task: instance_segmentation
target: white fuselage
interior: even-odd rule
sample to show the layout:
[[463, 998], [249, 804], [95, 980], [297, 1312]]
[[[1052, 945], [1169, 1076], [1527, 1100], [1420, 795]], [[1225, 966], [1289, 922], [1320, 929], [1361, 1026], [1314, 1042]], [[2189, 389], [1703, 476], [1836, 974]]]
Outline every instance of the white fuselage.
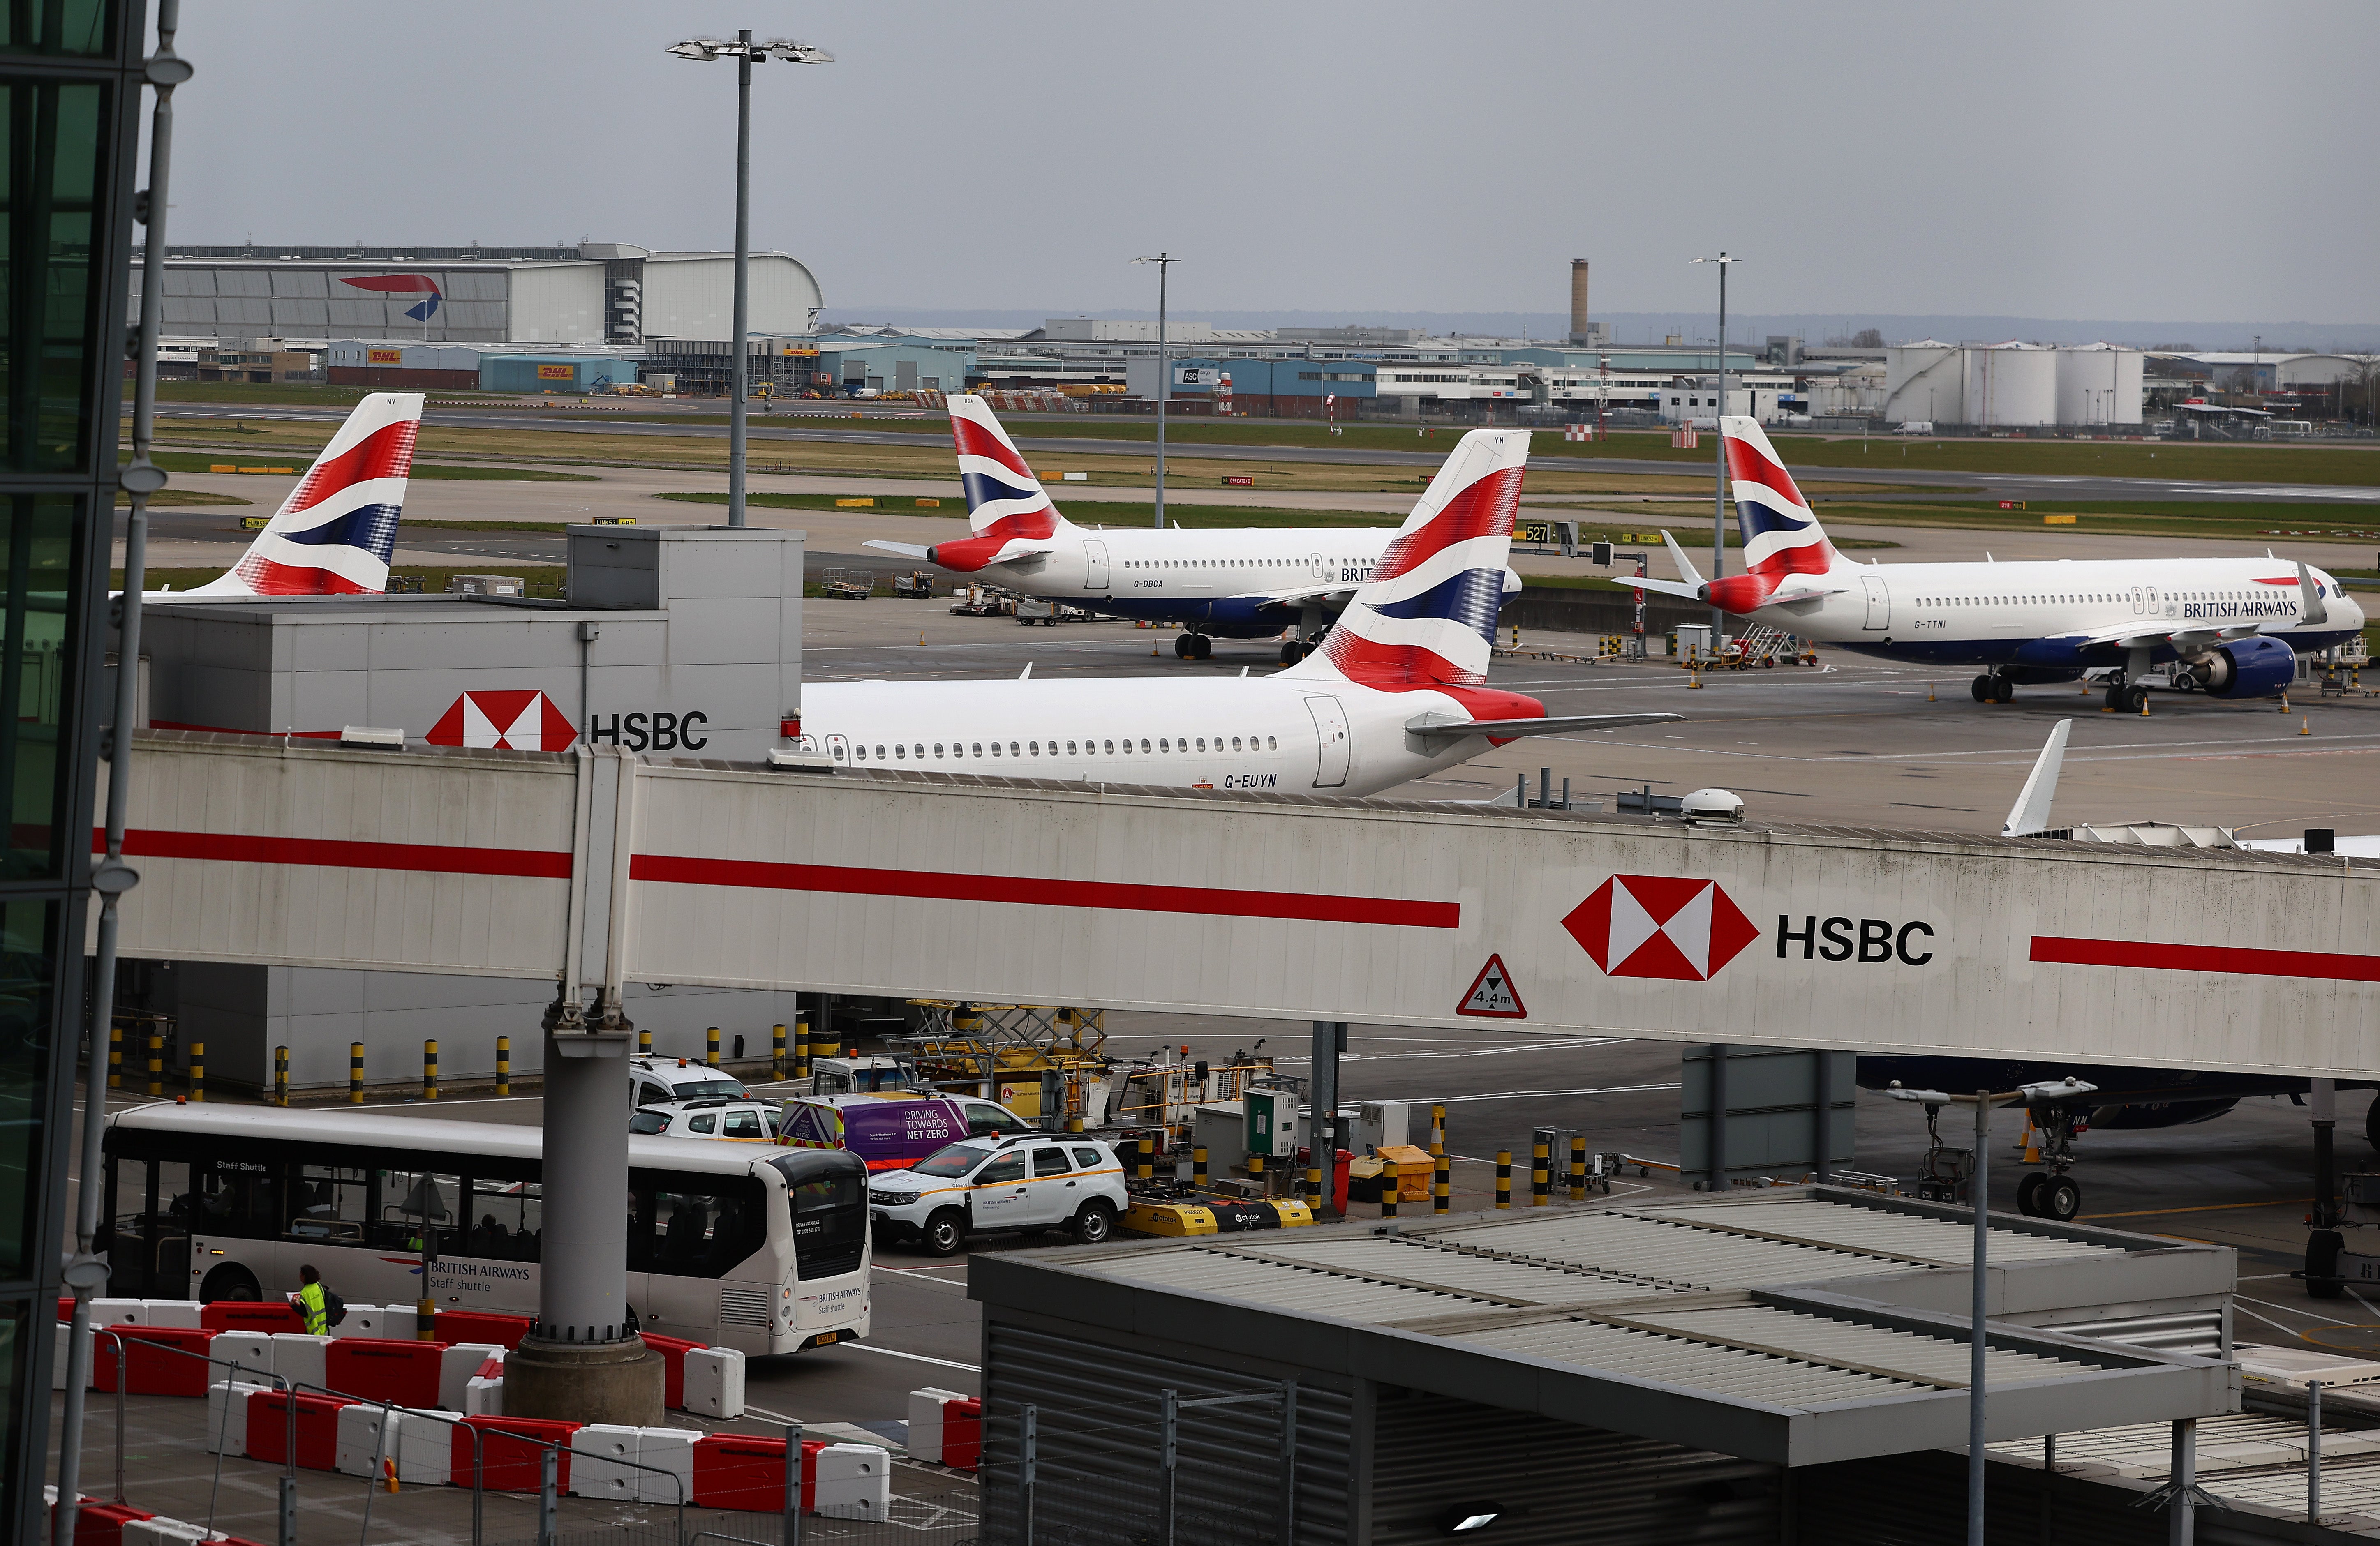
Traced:
[[1409, 719], [1431, 712], [1466, 718], [1464, 707], [1446, 694], [1427, 690], [1388, 693], [1330, 679], [1281, 676], [1188, 681], [1162, 678], [812, 683], [803, 689], [803, 739], [840, 767], [1167, 786], [1367, 795], [1475, 755], [1489, 744], [1483, 736], [1426, 743], [1404, 729]]
[[2252, 626], [2301, 650], [2325, 647], [2362, 631], [2363, 612], [2323, 571], [2309, 572], [2325, 589], [2326, 622], [2305, 625], [2295, 562], [2265, 558], [2184, 559], [1839, 565], [1826, 575], [1787, 582], [1835, 587], [1815, 600], [1766, 604], [1748, 615], [1806, 638], [1892, 655], [1947, 661], [1999, 661], [2020, 644], [2139, 626], [2143, 634]]
[[1351, 588], [1365, 582], [1397, 529], [1393, 525], [1372, 527], [1199, 529], [1085, 528], [1062, 525], [1053, 538], [1058, 550], [1034, 560], [988, 566], [983, 576], [1027, 595], [1062, 599], [1097, 596], [1128, 599], [1206, 599], [1305, 590]]

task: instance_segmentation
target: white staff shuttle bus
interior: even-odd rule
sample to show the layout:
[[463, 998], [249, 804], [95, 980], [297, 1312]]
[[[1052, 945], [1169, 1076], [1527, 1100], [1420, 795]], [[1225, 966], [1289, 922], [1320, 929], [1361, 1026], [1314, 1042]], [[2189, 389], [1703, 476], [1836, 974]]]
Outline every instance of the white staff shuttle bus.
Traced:
[[[350, 1112], [235, 1109], [156, 1104], [110, 1116], [104, 1142], [109, 1294], [127, 1298], [254, 1299], [296, 1291], [300, 1264], [310, 1264], [349, 1303], [411, 1304], [420, 1299], [424, 1271], [439, 1308], [534, 1316], [538, 1311], [541, 1228], [541, 1129]], [[630, 1136], [626, 1297], [638, 1329], [763, 1356], [865, 1337], [870, 1323], [868, 1222], [864, 1163], [844, 1151]]]

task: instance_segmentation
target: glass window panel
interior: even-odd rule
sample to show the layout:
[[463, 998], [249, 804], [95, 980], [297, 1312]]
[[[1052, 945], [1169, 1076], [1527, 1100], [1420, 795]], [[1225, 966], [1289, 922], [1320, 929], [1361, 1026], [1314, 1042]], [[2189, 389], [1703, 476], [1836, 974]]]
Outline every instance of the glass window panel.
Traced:
[[85, 421], [91, 368], [104, 351], [92, 348], [98, 301], [106, 289], [95, 269], [104, 89], [95, 84], [0, 80], [0, 334], [5, 334], [0, 378], [0, 463], [17, 470], [65, 470], [85, 464], [92, 427]]
[[87, 57], [104, 56], [114, 52], [114, 23], [118, 6], [106, 0], [14, 0], [0, 11], [0, 53], [56, 54]]
[[425, 1226], [435, 1231], [435, 1249], [440, 1257], [462, 1253], [461, 1178], [455, 1175], [421, 1173], [394, 1168], [380, 1172], [379, 1217], [374, 1223], [373, 1244], [380, 1248], [413, 1251], [423, 1250]]
[[480, 1258], [527, 1262], [539, 1261], [541, 1238], [541, 1186], [537, 1182], [475, 1179], [472, 1188], [471, 1224], [467, 1254]]
[[291, 1238], [319, 1240], [361, 1246], [364, 1242], [370, 1219], [369, 1190], [370, 1174], [363, 1168], [308, 1165], [300, 1166], [289, 1201], [289, 1215], [284, 1232]]
[[74, 668], [67, 593], [72, 584], [76, 526], [83, 501], [72, 495], [18, 495], [0, 500], [0, 808], [8, 812], [8, 839], [0, 852], [0, 879], [18, 880], [58, 876], [66, 859], [53, 816], [59, 808], [67, 760], [61, 756], [61, 724], [73, 690]]
[[46, 1188], [40, 1167], [43, 1153], [41, 1133], [53, 1033], [52, 960], [59, 904], [30, 900], [0, 906], [0, 1277], [30, 1278], [40, 1254], [34, 1236], [37, 1215], [34, 1202]]

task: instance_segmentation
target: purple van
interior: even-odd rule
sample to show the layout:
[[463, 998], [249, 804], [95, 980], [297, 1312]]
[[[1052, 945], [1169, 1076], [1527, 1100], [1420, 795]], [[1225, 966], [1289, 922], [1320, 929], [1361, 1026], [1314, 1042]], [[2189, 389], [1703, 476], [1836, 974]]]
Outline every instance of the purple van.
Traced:
[[905, 1168], [953, 1143], [973, 1136], [1029, 1132], [1029, 1124], [997, 1104], [977, 1098], [913, 1092], [887, 1092], [797, 1098], [784, 1103], [780, 1142], [788, 1147], [844, 1148], [860, 1157], [869, 1172]]

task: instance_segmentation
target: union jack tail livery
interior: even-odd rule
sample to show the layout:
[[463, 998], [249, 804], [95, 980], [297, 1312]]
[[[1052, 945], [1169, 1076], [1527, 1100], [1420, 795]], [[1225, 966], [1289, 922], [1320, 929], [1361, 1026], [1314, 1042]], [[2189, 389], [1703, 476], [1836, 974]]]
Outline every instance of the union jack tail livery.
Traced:
[[213, 598], [384, 594], [424, 399], [421, 393], [374, 393], [361, 400], [235, 568], [209, 584], [176, 597]]
[[1737, 512], [1746, 573], [1766, 579], [1770, 590], [1788, 574], [1824, 574], [1835, 566], [1838, 554], [1756, 419], [1747, 417], [1723, 417], [1719, 422]]
[[949, 398], [949, 415], [974, 537], [934, 545], [923, 555], [937, 565], [969, 574], [990, 564], [1052, 550], [1060, 530], [1070, 525], [1058, 511], [983, 397], [964, 393]]
[[1474, 430], [1463, 437], [1318, 652], [1281, 674], [1292, 677], [1342, 679], [1386, 691], [1437, 687], [1475, 688], [1487, 679], [1497, 618], [1506, 588], [1510, 546], [1528, 453], [1527, 430]]

